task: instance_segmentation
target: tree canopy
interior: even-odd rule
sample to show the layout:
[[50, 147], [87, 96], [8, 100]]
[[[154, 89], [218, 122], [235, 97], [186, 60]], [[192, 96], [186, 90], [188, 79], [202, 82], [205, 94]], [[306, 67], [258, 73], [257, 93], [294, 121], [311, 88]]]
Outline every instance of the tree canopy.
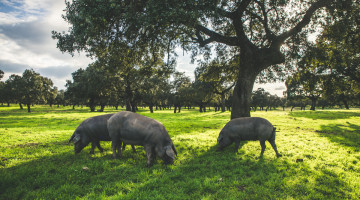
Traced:
[[303, 1], [251, 0], [234, 1], [230, 0], [187, 0], [183, 1], [165, 0], [161, 1], [155, 0], [123, 0], [119, 1], [97, 0], [79, 0], [66, 3], [66, 12], [63, 17], [71, 26], [67, 33], [53, 32], [53, 38], [58, 39], [58, 47], [61, 51], [72, 53], [83, 50], [94, 56], [99, 56], [99, 49], [108, 49], [109, 47], [125, 45], [133, 49], [140, 49], [146, 53], [141, 55], [155, 54], [164, 57], [174, 53], [174, 49], [179, 46], [186, 50], [191, 51], [194, 59], [196, 55], [200, 55], [205, 59], [210, 59], [213, 50], [217, 51], [217, 56], [238, 56], [240, 61], [238, 67], [238, 71], [233, 99], [232, 118], [250, 116], [250, 100], [254, 82], [259, 75], [271, 78], [276, 74], [283, 74], [285, 65], [278, 65], [284, 63], [289, 56], [298, 53], [302, 43], [307, 40], [307, 35], [316, 31], [321, 25], [325, 25], [330, 19], [327, 11], [334, 11], [339, 6], [347, 5], [352, 6], [352, 0], [307, 0]]
[[53, 83], [51, 79], [44, 77], [37, 73], [32, 69], [26, 69], [21, 76], [13, 74], [8, 79], [5, 83], [5, 88], [8, 96], [8, 101], [18, 102], [22, 108], [21, 104], [26, 104], [29, 112], [31, 112], [31, 105], [35, 103], [44, 103], [48, 100], [51, 95], [53, 88]]

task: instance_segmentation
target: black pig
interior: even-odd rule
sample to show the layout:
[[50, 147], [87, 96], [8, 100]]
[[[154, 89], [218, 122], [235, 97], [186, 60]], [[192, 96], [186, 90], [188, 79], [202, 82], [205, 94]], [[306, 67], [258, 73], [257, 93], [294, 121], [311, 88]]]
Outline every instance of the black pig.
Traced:
[[219, 135], [217, 141], [219, 145], [218, 150], [221, 150], [226, 147], [235, 142], [235, 152], [239, 151], [238, 150], [240, 141], [253, 140], [255, 141], [258, 140], [260, 141], [261, 149], [261, 157], [266, 149], [265, 140], [269, 141], [273, 148], [277, 156], [278, 157], [282, 156], [278, 153], [275, 141], [275, 127], [267, 120], [263, 118], [255, 117], [245, 117], [243, 118], [239, 118], [233, 119], [224, 126]]
[[[176, 150], [168, 133], [164, 126], [159, 122], [153, 119], [134, 113], [126, 111], [115, 113], [108, 121], [108, 126], [109, 134], [112, 140], [113, 158], [121, 157], [121, 141], [127, 144], [138, 145], [143, 145], [147, 155], [147, 165], [151, 166], [152, 159], [156, 158], [156, 154], [161, 158], [167, 163], [173, 163], [174, 159], [177, 154]], [[116, 150], [118, 150], [118, 154], [116, 154]]]
[[[107, 115], [102, 115], [91, 117], [85, 120], [78, 126], [73, 134], [69, 140], [69, 142], [73, 141], [74, 142], [74, 146], [75, 154], [81, 152], [83, 148], [87, 146], [91, 141], [92, 145], [90, 153], [94, 155], [94, 150], [96, 145], [100, 151], [101, 152], [103, 152], [103, 148], [100, 145], [100, 141], [111, 141], [107, 127], [107, 120], [114, 114], [105, 114]], [[132, 144], [133, 151], [135, 152], [135, 148]], [[125, 147], [125, 143], [124, 145], [123, 149]]]

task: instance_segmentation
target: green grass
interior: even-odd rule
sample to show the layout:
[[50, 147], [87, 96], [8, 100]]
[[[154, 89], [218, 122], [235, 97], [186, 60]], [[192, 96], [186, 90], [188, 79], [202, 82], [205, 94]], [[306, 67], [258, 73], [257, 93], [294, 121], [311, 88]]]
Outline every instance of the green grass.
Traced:
[[[87, 108], [77, 107], [74, 111], [70, 107], [50, 108], [46, 106], [35, 106], [30, 114], [14, 105], [13, 107], [0, 107], [0, 199], [360, 199], [360, 110], [289, 111], [251, 112], [252, 116], [265, 117], [277, 127], [276, 144], [283, 157], [277, 159], [269, 142], [263, 158], [259, 157], [261, 148], [259, 142], [242, 142], [238, 153], [234, 153], [234, 144], [221, 152], [216, 152], [216, 140], [221, 129], [229, 121], [230, 113], [213, 112], [199, 113], [198, 110], [184, 110], [175, 114], [171, 110], [157, 111], [152, 114], [144, 108], [138, 112], [162, 122], [167, 129], [178, 151], [174, 165], [166, 165], [158, 158], [152, 168], [147, 168], [144, 147], [137, 146], [137, 153], [133, 154], [129, 145], [123, 153], [123, 159], [113, 160], [111, 152], [111, 142], [100, 142], [105, 151], [102, 155], [96, 148], [95, 155], [89, 155], [90, 145], [78, 155], [74, 155], [73, 145], [67, 142], [77, 126], [86, 118], [104, 113], [90, 113]], [[108, 108], [105, 113], [118, 112]]]

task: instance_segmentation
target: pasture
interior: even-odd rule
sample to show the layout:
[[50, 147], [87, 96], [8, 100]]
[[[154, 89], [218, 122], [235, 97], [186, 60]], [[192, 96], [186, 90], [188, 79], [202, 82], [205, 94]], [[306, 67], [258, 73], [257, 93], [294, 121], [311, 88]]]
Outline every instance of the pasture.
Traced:
[[252, 112], [251, 115], [266, 118], [277, 127], [276, 144], [283, 157], [277, 158], [269, 142], [262, 158], [259, 157], [261, 149], [259, 141], [242, 142], [238, 153], [234, 153], [234, 144], [226, 148], [221, 152], [217, 152], [216, 140], [221, 129], [230, 120], [230, 112], [223, 113], [211, 111], [204, 113], [193, 110], [182, 109], [181, 113], [174, 114], [172, 110], [156, 111], [152, 114], [146, 109], [140, 109], [138, 113], [158, 120], [166, 127], [178, 152], [174, 165], [165, 165], [159, 157], [151, 168], [146, 167], [146, 158], [144, 148], [137, 145], [137, 153], [133, 153], [128, 145], [121, 159], [112, 159], [111, 142], [100, 142], [105, 150], [102, 154], [97, 148], [94, 155], [89, 154], [90, 144], [79, 155], [74, 155], [73, 144], [68, 144], [68, 140], [78, 125], [85, 119], [92, 116], [117, 112], [115, 109], [107, 108], [104, 113], [88, 112], [88, 108], [78, 108], [72, 111], [71, 107], [50, 108], [46, 106], [35, 106], [30, 114], [14, 105], [11, 107], [0, 107], [0, 199], [360, 199], [360, 109], [341, 110], [297, 111], [290, 112], [281, 110]]

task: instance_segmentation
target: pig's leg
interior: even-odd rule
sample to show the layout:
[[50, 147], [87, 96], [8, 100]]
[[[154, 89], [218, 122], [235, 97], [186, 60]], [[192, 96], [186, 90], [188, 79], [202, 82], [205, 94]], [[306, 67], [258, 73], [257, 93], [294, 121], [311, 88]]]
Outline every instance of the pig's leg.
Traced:
[[136, 150], [134, 145], [131, 145], [133, 152], [134, 153], [136, 153]]
[[275, 152], [277, 157], [281, 157], [282, 155], [278, 153], [276, 143], [275, 145], [275, 140], [271, 140], [273, 141], [269, 141], [272, 146], [272, 148], [273, 148]]
[[240, 145], [240, 139], [235, 139], [234, 143], [235, 141], [235, 153], [237, 153]]
[[94, 150], [96, 145], [95, 146], [95, 142], [92, 142], [91, 147], [90, 154], [94, 154]]
[[265, 150], [266, 146], [265, 141], [260, 140], [261, 150], [261, 155], [259, 156], [263, 156], [263, 154]]
[[122, 148], [123, 152], [125, 149], [126, 145], [127, 144], [123, 143]]
[[98, 141], [95, 143], [97, 147], [100, 151], [102, 153], [103, 152], [103, 148], [100, 146], [100, 142]]
[[117, 158], [116, 150], [120, 151], [119, 152], [119, 156], [121, 157], [121, 147], [120, 149], [122, 142], [123, 141], [114, 139], [113, 141], [112, 139], [112, 146], [113, 154], [113, 158]]
[[123, 143], [120, 139], [119, 144], [117, 147], [118, 153], [118, 157], [121, 158], [122, 156], [122, 154], [121, 147]]
[[146, 145], [145, 147], [144, 145], [147, 157], [147, 166], [149, 167], [153, 164], [151, 163], [153, 155], [151, 154], [153, 154], [152, 147], [150, 145]]

